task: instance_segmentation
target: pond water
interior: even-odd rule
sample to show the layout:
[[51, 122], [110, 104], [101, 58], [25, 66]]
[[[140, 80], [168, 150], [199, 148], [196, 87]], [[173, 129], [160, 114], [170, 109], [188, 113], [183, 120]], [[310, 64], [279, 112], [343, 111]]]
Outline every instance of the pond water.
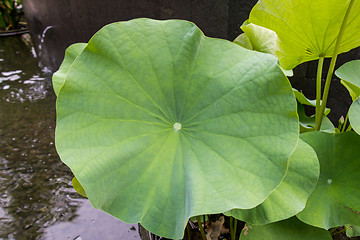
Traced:
[[70, 171], [60, 160], [56, 152], [54, 144], [55, 116], [55, 99], [50, 81], [51, 74], [38, 66], [33, 49], [28, 40], [30, 35], [22, 35], [22, 37], [0, 37], [0, 239], [30, 240], [34, 239], [47, 240], [67, 239], [74, 240], [122, 239], [127, 240], [140, 239], [137, 229], [137, 225], [126, 224], [99, 210], [94, 209], [87, 199], [83, 198], [72, 189], [71, 181], [73, 176]]

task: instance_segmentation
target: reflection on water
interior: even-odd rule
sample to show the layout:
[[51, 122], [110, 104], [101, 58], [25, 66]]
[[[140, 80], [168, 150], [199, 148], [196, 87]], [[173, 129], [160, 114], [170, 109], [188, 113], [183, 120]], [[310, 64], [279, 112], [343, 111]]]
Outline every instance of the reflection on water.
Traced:
[[19, 37], [0, 38], [0, 239], [52, 239], [81, 239], [85, 240], [104, 239], [139, 239], [135, 226], [125, 224], [101, 211], [93, 209], [87, 200], [80, 197], [72, 188], [71, 183], [72, 175], [68, 168], [60, 161], [54, 147], [55, 109], [55, 97], [52, 91], [48, 72], [40, 69], [35, 61], [31, 46]]

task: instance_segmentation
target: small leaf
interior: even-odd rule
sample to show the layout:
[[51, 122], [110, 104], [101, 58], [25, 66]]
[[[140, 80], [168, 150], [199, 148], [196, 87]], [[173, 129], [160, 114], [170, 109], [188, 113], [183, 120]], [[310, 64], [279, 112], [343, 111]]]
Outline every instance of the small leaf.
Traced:
[[[306, 105], [316, 107], [316, 100], [311, 100], [305, 97], [305, 95], [301, 92], [293, 88], [293, 91], [296, 98], [298, 102], [304, 105]], [[330, 113], [330, 109], [329, 108], [325, 108], [325, 115], [328, 115]], [[322, 102], [323, 101], [320, 101], [320, 105]]]
[[254, 225], [246, 223], [246, 228], [243, 229], [240, 236], [240, 240], [332, 240], [331, 234], [326, 230], [310, 226], [300, 221], [295, 217], [289, 219], [265, 225]]
[[360, 96], [360, 88], [357, 86], [349, 82], [342, 80], [340, 81], [343, 86], [347, 89], [353, 101]]
[[349, 111], [349, 119], [351, 126], [356, 133], [360, 135], [360, 98], [359, 96], [351, 105]]
[[360, 95], [360, 60], [354, 60], [344, 64], [339, 68], [335, 71], [335, 75], [341, 79], [341, 83], [347, 88], [354, 102]]
[[349, 237], [355, 237], [360, 236], [360, 226], [352, 225], [347, 224], [346, 226], [345, 224], [346, 234]]
[[231, 215], [236, 218], [252, 224], [266, 224], [277, 221], [283, 220], [295, 215], [305, 208], [306, 201], [314, 189], [319, 176], [319, 163], [315, 152], [310, 146], [301, 140], [300, 139], [298, 145], [289, 161], [289, 167], [284, 179], [280, 184], [269, 196], [265, 201], [258, 206], [252, 209], [234, 209], [224, 214], [227, 215]]
[[276, 55], [275, 53], [275, 49], [276, 37], [277, 39], [276, 33], [266, 28], [250, 23], [246, 20], [241, 27], [242, 30], [246, 35], [250, 41], [253, 48], [253, 50], [260, 52], [267, 53], [274, 55]]
[[254, 50], [254, 49], [249, 38], [248, 37], [245, 33], [243, 33], [239, 35], [234, 41], [234, 43], [235, 43], [245, 48], [250, 50]]
[[[248, 22], [248, 20], [242, 24], [241, 28], [244, 33], [238, 36], [234, 41], [234, 42], [247, 49], [270, 54], [276, 56], [275, 51], [275, 46], [277, 37], [275, 32], [268, 29]], [[293, 76], [293, 70], [285, 70], [280, 66], [279, 66], [283, 71], [286, 76]]]
[[[276, 53], [279, 58], [281, 66], [285, 69], [291, 69], [303, 62], [319, 59], [320, 56], [331, 57], [334, 50], [336, 40], [346, 12], [349, 6], [350, 0], [279, 0], [260, 0], [254, 7], [250, 14], [249, 21], [253, 23], [269, 29], [275, 32], [278, 37], [276, 48]], [[359, 30], [360, 26], [360, 1], [356, 0], [350, 13], [348, 20], [340, 46], [339, 53], [343, 53], [360, 46]]]
[[77, 193], [84, 197], [87, 197], [86, 193], [84, 189], [76, 177], [75, 176], [72, 180], [72, 184], [74, 189], [75, 189]]
[[63, 61], [58, 71], [57, 71], [53, 74], [52, 81], [55, 94], [58, 95], [60, 89], [64, 83], [65, 81], [66, 75], [71, 65], [79, 54], [82, 52], [86, 45], [86, 43], [75, 43], [68, 47], [65, 52], [65, 56]]
[[348, 224], [360, 225], [360, 187], [360, 162], [358, 156], [360, 156], [360, 136], [352, 132], [347, 132], [336, 134], [329, 134], [320, 132], [301, 133], [301, 139], [308, 143], [316, 151], [320, 164], [320, 176], [315, 189], [309, 198], [305, 209], [297, 215], [300, 220], [308, 224], [326, 229], [343, 225]]
[[[300, 129], [300, 133], [315, 131], [315, 116], [312, 116], [310, 117], [306, 115], [304, 107], [302, 104], [298, 103], [298, 110]], [[335, 128], [331, 121], [325, 116], [324, 115], [320, 131], [330, 133], [335, 133]]]
[[287, 77], [292, 77], [293, 75], [293, 70], [287, 70], [283, 69], [279, 64], [279, 66]]

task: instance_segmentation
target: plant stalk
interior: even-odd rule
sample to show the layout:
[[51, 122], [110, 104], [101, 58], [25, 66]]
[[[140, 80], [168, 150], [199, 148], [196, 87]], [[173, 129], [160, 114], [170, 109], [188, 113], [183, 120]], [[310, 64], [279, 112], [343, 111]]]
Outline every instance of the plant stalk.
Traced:
[[230, 232], [231, 240], [236, 240], [237, 224], [237, 219], [233, 218], [235, 217], [230, 216]]
[[343, 37], [347, 22], [352, 8], [354, 4], [355, 0], [351, 0], [345, 15], [337, 38], [329, 68], [327, 75], [327, 76], [324, 89], [322, 102], [318, 115], [319, 116], [316, 120], [315, 131], [319, 131], [320, 129], [327, 101], [331, 82], [337, 58], [337, 56], [339, 53], [340, 46], [342, 38]]
[[197, 222], [201, 233], [202, 237], [203, 240], [206, 240], [206, 237], [204, 229], [202, 225], [201, 219], [200, 216], [196, 216]]
[[342, 229], [336, 232], [330, 234], [333, 236], [334, 236], [346, 231], [345, 227], [344, 229]]
[[320, 108], [321, 96], [322, 77], [322, 72], [324, 60], [324, 57], [322, 56], [319, 58], [317, 71], [316, 86], [316, 112], [315, 119], [318, 119], [319, 117]]
[[233, 221], [234, 219], [231, 215], [230, 217], [230, 232], [231, 240], [234, 240], [233, 233], [234, 230], [233, 225]]
[[191, 235], [190, 226], [189, 219], [188, 222], [186, 226], [187, 235], [187, 239], [190, 240], [191, 240]]
[[234, 222], [233, 225], [234, 223], [233, 230], [233, 239], [236, 240], [237, 226], [237, 219], [234, 218]]

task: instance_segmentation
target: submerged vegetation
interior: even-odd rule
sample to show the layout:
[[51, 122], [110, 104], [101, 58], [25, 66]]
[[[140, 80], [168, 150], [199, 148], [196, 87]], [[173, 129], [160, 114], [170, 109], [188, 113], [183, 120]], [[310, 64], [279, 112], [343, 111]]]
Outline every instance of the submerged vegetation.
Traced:
[[[63, 63], [52, 79], [57, 100], [56, 148], [63, 162], [70, 167], [75, 176], [73, 183], [78, 192], [87, 197], [93, 205], [128, 223], [141, 223], [148, 231], [163, 237], [177, 239], [185, 237], [190, 240], [190, 225], [197, 221], [200, 239], [215, 239], [223, 232], [229, 233], [227, 239], [332, 239], [332, 235], [344, 232], [350, 237], [360, 235], [360, 135], [360, 82], [359, 61], [352, 61], [339, 68], [336, 73], [354, 100], [345, 119], [336, 127], [326, 117], [330, 110], [326, 106], [331, 80], [334, 74], [336, 59], [339, 54], [360, 46], [360, 0], [282, 0], [278, 1], [260, 0], [251, 11], [249, 19], [242, 26], [244, 33], [233, 42], [206, 37], [195, 24], [182, 20], [161, 21], [143, 18], [107, 25], [94, 35], [88, 43], [74, 44], [67, 49]], [[311, 100], [292, 87], [287, 77], [292, 75], [292, 69], [303, 62], [318, 60], [316, 84], [316, 100]], [[321, 86], [324, 58], [331, 58], [323, 92]], [[305, 116], [303, 104], [315, 107], [315, 116]], [[220, 232], [217, 225], [226, 223], [228, 229]], [[214, 221], [210, 221], [215, 214], [223, 214]], [[245, 223], [240, 234], [240, 221]]]

